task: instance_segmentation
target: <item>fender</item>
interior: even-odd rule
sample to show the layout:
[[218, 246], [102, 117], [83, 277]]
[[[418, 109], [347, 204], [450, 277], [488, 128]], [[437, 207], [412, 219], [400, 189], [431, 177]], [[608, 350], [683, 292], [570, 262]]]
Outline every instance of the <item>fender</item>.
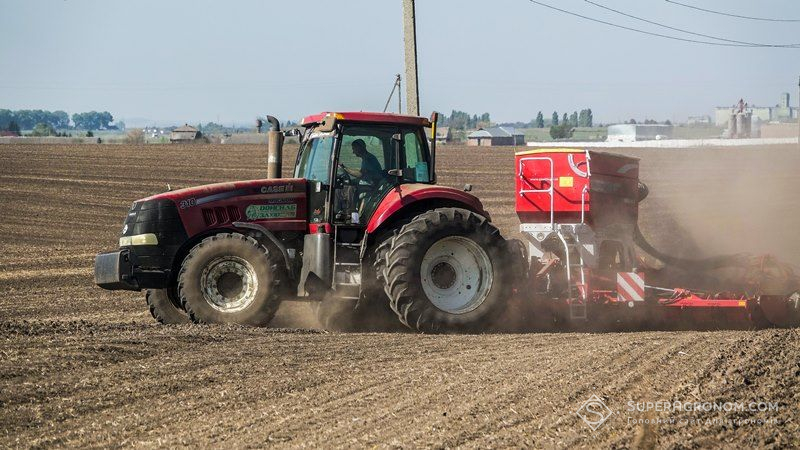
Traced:
[[449, 187], [425, 184], [403, 184], [391, 189], [379, 204], [367, 225], [366, 232], [371, 234], [399, 211], [419, 202], [429, 200], [435, 200], [441, 202], [445, 206], [458, 205], [482, 215], [490, 220], [489, 215], [478, 198], [464, 191]]
[[290, 260], [286, 246], [281, 241], [276, 238], [274, 234], [263, 226], [257, 223], [235, 222], [232, 225], [237, 228], [251, 229], [261, 233], [265, 236], [278, 248], [282, 255], [287, 272], [291, 276], [292, 273]]

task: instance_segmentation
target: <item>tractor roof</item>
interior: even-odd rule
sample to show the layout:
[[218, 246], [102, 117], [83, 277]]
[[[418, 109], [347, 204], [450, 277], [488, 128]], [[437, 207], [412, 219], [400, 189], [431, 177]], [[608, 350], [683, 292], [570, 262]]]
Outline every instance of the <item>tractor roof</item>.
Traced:
[[334, 115], [337, 121], [373, 123], [403, 124], [430, 127], [430, 121], [426, 118], [416, 116], [374, 112], [322, 112], [317, 114], [308, 116], [301, 121], [301, 125], [308, 127], [314, 124], [322, 122], [325, 117], [329, 115]]

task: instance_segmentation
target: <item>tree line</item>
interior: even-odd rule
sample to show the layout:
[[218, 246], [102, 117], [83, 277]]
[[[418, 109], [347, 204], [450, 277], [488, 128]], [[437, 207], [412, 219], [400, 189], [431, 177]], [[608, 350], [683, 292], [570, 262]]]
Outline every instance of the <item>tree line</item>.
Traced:
[[471, 115], [463, 111], [453, 110], [449, 116], [443, 114], [440, 120], [440, 126], [450, 127], [457, 130], [462, 130], [473, 129], [483, 127], [487, 127], [491, 125], [490, 113], [484, 113], [479, 116], [476, 114]]
[[72, 128], [85, 130], [114, 129], [118, 128], [110, 124], [114, 117], [107, 111], [100, 112], [94, 111], [73, 114], [71, 118], [67, 112], [59, 110], [55, 111], [37, 110], [16, 110], [0, 109], [0, 130], [17, 131], [35, 129], [37, 125], [44, 125], [54, 129], [67, 129]]
[[[566, 112], [560, 119], [557, 111], [553, 111], [549, 124], [550, 126], [569, 125], [573, 127], [593, 127], [593, 116], [591, 108], [579, 110], [581, 112], [575, 111], [569, 116]], [[545, 121], [542, 113], [543, 112], [539, 111], [533, 125], [537, 128], [545, 128]]]

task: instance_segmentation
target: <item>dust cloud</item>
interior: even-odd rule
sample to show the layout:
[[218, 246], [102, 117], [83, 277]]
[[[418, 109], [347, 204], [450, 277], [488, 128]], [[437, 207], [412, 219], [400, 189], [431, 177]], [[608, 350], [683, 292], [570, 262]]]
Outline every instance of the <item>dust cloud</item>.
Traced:
[[[800, 265], [800, 206], [795, 197], [797, 180], [796, 169], [800, 163], [800, 150], [795, 146], [773, 146], [705, 149], [665, 149], [632, 151], [633, 155], [641, 158], [641, 180], [650, 186], [650, 195], [640, 206], [640, 226], [645, 236], [657, 249], [674, 256], [693, 259], [743, 253], [752, 255], [754, 264], [758, 263], [758, 256], [767, 254], [792, 265]], [[727, 282], [734, 282], [742, 275], [741, 271], [722, 270], [712, 274], [713, 283], [719, 288]], [[709, 284], [708, 274], [684, 273], [679, 269], [670, 278], [681, 277], [689, 282]]]

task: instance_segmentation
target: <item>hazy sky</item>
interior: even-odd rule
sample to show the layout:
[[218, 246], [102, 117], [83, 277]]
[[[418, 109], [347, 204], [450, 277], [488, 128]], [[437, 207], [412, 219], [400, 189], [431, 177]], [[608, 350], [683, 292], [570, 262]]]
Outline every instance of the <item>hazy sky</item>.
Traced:
[[[144, 118], [153, 121], [251, 123], [256, 115], [271, 114], [285, 120], [324, 110], [382, 110], [396, 73], [403, 72], [401, 0], [345, 1], [198, 1], [0, 0], [0, 108], [62, 109], [71, 113], [95, 109], [111, 111], [115, 118], [137, 123]], [[711, 114], [715, 105], [731, 105], [741, 97], [753, 104], [774, 105], [785, 90], [797, 105], [800, 49], [718, 47], [666, 40], [617, 29], [547, 9], [525, 0], [417, 0], [421, 112], [460, 110], [475, 113], [489, 112], [495, 121], [530, 120], [541, 109], [548, 118], [554, 109], [562, 113], [592, 107], [597, 122], [644, 118], [685, 120], [688, 115]], [[703, 13], [658, 0], [594, 0], [603, 5], [669, 25], [719, 37], [759, 43], [800, 43], [800, 24], [746, 20]], [[682, 0], [700, 7], [751, 16], [800, 19], [800, 3], [796, 0]], [[582, 0], [540, 0], [591, 17], [671, 35], [689, 36], [607, 12]]]

